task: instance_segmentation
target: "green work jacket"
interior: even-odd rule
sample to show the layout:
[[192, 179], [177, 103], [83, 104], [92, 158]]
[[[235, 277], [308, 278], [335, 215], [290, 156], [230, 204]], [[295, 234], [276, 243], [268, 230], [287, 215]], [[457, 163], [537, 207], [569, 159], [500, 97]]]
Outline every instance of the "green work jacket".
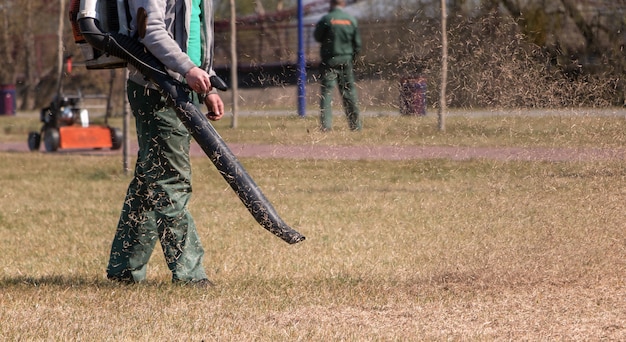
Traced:
[[351, 15], [347, 13], [340, 8], [334, 8], [329, 13], [322, 17], [316, 25], [314, 32], [314, 38], [321, 43], [320, 52], [321, 61], [330, 65], [347, 63], [352, 61], [356, 55], [360, 52], [362, 43], [358, 27], [357, 20]]

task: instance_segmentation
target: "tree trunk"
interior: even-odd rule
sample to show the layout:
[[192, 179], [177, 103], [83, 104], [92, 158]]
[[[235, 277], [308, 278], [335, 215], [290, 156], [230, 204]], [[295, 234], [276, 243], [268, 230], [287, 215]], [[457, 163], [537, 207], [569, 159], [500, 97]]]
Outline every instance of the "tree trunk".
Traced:
[[35, 40], [34, 35], [33, 18], [34, 14], [32, 1], [25, 1], [25, 21], [26, 28], [24, 33], [25, 51], [25, 69], [26, 77], [25, 88], [22, 94], [23, 96], [21, 110], [31, 110], [34, 106], [34, 88], [39, 82], [36, 70]]
[[440, 105], [438, 119], [438, 127], [440, 131], [445, 131], [445, 119], [447, 108], [447, 96], [446, 92], [448, 67], [448, 50], [447, 27], [447, 15], [446, 0], [441, 0], [441, 12], [442, 34], [442, 56], [441, 79]]
[[62, 85], [63, 76], [64, 54], [64, 40], [63, 38], [65, 14], [65, 0], [59, 0], [58, 24], [57, 37], [58, 48], [57, 55], [57, 82], [56, 87], [57, 91], [57, 95], [61, 94], [63, 90]]
[[[10, 21], [10, 9], [12, 6], [12, 1], [6, 1], [0, 5], [0, 18], [1, 22], [0, 35], [0, 50], [2, 50], [2, 57], [4, 65], [13, 65], [12, 50], [12, 45], [10, 39], [11, 28]], [[15, 82], [12, 75], [11, 68], [2, 67], [0, 70], [0, 84], [11, 84]]]
[[235, 0], [230, 0], [230, 10], [231, 15], [230, 19], [231, 39], [231, 85], [232, 107], [232, 117], [231, 128], [237, 128], [238, 124], [238, 71], [237, 48], [237, 40], [236, 17], [236, 11]]

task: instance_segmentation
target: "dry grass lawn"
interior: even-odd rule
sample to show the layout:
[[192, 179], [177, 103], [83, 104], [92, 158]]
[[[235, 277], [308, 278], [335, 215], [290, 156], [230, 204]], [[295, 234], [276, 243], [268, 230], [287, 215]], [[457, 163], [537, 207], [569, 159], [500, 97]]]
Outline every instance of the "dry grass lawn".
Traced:
[[[92, 156], [79, 153], [0, 153], [0, 319], [0, 340], [278, 341], [539, 340], [626, 340], [626, 247], [625, 222], [626, 174], [623, 160], [560, 162], [511, 162], [491, 160], [334, 161], [245, 158], [242, 162], [285, 220], [308, 238], [298, 245], [287, 245], [259, 227], [206, 158], [193, 158], [194, 195], [191, 207], [206, 250], [204, 265], [217, 286], [208, 290], [173, 286], [159, 248], [151, 258], [147, 283], [124, 287], [107, 281], [104, 276], [108, 252], [129, 177], [121, 171], [119, 156]], [[546, 133], [531, 135], [525, 127], [507, 125], [500, 117], [496, 123], [485, 121], [480, 136], [478, 120], [461, 122], [450, 135], [433, 135], [433, 139], [471, 141], [470, 136], [482, 137], [482, 145], [515, 145], [515, 137], [521, 138], [519, 146], [590, 146], [595, 135], [599, 146], [617, 147], [624, 138], [623, 119], [587, 120], [598, 124], [572, 128], [582, 134], [563, 131], [556, 140]], [[550, 127], [526, 117], [527, 128]], [[362, 140], [381, 142], [364, 130]], [[289, 135], [293, 124], [289, 121], [281, 133]], [[612, 135], [605, 142], [598, 128]]]

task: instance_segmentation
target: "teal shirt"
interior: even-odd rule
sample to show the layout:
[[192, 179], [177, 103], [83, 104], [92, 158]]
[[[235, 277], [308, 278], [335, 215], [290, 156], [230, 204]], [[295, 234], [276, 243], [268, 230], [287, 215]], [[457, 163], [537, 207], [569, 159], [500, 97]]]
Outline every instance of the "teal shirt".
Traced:
[[192, 61], [196, 66], [201, 66], [202, 62], [202, 45], [201, 36], [202, 14], [202, 0], [192, 0], [192, 5], [190, 25], [190, 29], [188, 41], [188, 49], [187, 53]]

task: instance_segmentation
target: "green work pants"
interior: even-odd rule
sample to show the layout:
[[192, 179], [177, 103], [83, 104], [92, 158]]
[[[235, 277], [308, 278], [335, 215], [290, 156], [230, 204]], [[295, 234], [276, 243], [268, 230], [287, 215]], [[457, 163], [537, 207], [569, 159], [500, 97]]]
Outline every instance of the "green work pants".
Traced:
[[321, 118], [321, 130], [332, 130], [332, 93], [335, 86], [338, 86], [339, 92], [341, 96], [344, 110], [348, 120], [350, 130], [361, 130], [362, 126], [362, 122], [357, 104], [357, 93], [355, 85], [352, 63], [350, 62], [344, 64], [330, 65], [326, 63], [322, 63], [321, 68]]
[[143, 281], [146, 277], [146, 267], [158, 239], [159, 240], [174, 281], [191, 281], [207, 278], [202, 263], [204, 253], [193, 219], [188, 210], [188, 203], [192, 192], [191, 181], [191, 169], [189, 156], [190, 134], [171, 108], [167, 107], [157, 90], [142, 87], [131, 81], [128, 85], [128, 98], [135, 118], [139, 150], [133, 178], [128, 188], [111, 250], [107, 273], [108, 278], [134, 282]]

